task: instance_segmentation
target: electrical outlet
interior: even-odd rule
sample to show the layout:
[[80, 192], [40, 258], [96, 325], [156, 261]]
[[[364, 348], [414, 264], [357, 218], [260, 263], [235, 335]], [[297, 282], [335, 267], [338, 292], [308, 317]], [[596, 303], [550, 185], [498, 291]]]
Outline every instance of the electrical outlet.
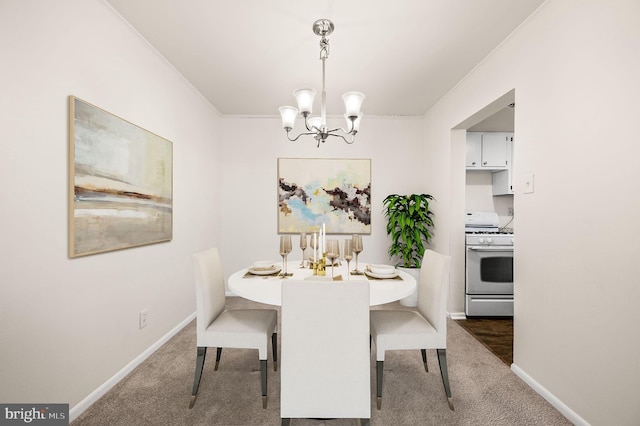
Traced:
[[148, 309], [143, 309], [145, 310], [140, 311], [139, 316], [139, 328], [141, 329], [145, 328], [148, 324]]
[[509, 207], [508, 210], [508, 215], [510, 216], [514, 216], [514, 209], [513, 207]]

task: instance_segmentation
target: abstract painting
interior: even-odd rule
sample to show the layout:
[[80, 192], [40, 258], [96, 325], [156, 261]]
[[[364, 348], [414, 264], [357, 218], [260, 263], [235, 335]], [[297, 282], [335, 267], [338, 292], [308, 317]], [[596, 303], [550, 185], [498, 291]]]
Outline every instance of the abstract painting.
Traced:
[[324, 223], [328, 234], [371, 234], [371, 159], [323, 159], [279, 158], [278, 163], [278, 233], [318, 232]]
[[69, 257], [75, 257], [155, 243], [172, 240], [172, 143], [112, 114], [75, 97], [70, 95], [70, 121], [69, 230]]

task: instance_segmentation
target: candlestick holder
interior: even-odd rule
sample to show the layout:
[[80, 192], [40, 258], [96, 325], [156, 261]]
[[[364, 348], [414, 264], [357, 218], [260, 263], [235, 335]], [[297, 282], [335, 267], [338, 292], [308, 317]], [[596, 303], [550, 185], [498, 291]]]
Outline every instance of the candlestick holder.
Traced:
[[322, 257], [318, 260], [317, 275], [320, 276], [326, 276], [326, 253], [323, 253]]

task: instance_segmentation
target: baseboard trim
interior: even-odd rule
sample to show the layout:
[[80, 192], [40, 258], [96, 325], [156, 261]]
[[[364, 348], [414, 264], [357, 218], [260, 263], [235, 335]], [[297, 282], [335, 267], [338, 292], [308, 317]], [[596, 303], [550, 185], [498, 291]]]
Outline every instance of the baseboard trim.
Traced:
[[590, 424], [571, 409], [559, 399], [515, 364], [511, 364], [511, 370], [536, 392], [540, 395], [576, 426], [590, 426]]
[[165, 343], [190, 323], [196, 316], [196, 312], [194, 312], [147, 349], [95, 390], [76, 405], [69, 410], [69, 421], [71, 422], [81, 415], [88, 408], [117, 384], [122, 379], [144, 361]]
[[455, 320], [465, 320], [466, 318], [466, 316], [464, 312], [451, 312], [448, 314], [450, 319]]

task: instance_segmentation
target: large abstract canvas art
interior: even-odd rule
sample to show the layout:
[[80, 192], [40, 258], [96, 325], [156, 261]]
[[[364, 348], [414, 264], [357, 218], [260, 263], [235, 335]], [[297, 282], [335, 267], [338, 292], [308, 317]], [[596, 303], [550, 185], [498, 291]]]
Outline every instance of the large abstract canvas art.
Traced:
[[74, 257], [172, 240], [172, 143], [165, 139], [71, 95], [70, 101], [69, 256]]
[[278, 233], [314, 232], [319, 230], [325, 223], [327, 233], [336, 234], [371, 234], [371, 159], [321, 159], [279, 158], [278, 163]]

